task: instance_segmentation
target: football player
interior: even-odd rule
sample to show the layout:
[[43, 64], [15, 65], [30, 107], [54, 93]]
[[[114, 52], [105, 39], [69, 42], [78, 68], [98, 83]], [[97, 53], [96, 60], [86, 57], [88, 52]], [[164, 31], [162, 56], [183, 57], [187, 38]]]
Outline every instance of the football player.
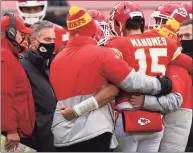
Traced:
[[158, 7], [155, 10], [151, 15], [149, 22], [149, 26], [148, 24], [149, 29], [153, 28], [154, 29], [163, 36], [168, 36], [175, 40], [178, 44], [179, 46], [180, 44], [177, 36], [177, 32], [179, 28], [179, 24], [184, 21], [188, 19], [189, 19], [189, 15], [185, 8], [184, 8], [182, 3], [174, 3], [168, 2], [170, 3], [166, 3], [162, 4]]
[[[189, 20], [187, 20], [182, 23], [181, 23], [180, 27], [179, 32], [178, 34], [181, 41], [181, 43], [183, 50], [187, 54], [193, 58], [193, 34], [192, 30], [193, 26], [193, 20], [191, 19]], [[189, 137], [188, 143], [186, 149], [187, 152], [192, 152], [193, 150], [192, 142], [193, 140], [193, 125], [192, 125]], [[192, 94], [192, 100], [190, 101], [193, 101], [193, 96]], [[192, 82], [193, 80], [193, 74], [192, 76]]]
[[[135, 81], [134, 81], [128, 77], [122, 77], [123, 79], [119, 79], [115, 76], [120, 76], [125, 67], [121, 63], [115, 63], [119, 61], [124, 63], [127, 68], [128, 64], [105, 47], [96, 46], [96, 41], [93, 39], [97, 31], [95, 22], [85, 10], [77, 7], [71, 7], [69, 12], [67, 24], [68, 24], [68, 29], [71, 37], [68, 43], [68, 47], [55, 58], [51, 66], [50, 77], [52, 83], [58, 99], [57, 108], [53, 124], [53, 131], [55, 138], [55, 144], [58, 149], [58, 151], [73, 150], [77, 151], [78, 149], [90, 151], [105, 151], [109, 150], [109, 146], [112, 134], [114, 130], [114, 125], [112, 121], [112, 115], [107, 105], [109, 101], [97, 104], [98, 102], [92, 95], [96, 93], [100, 89], [107, 84], [106, 79], [107, 78], [115, 84], [120, 84], [123, 88], [129, 92], [134, 91], [143, 93], [151, 87], [151, 83], [142, 83], [139, 81], [140, 77], [133, 77]], [[75, 119], [72, 121], [68, 121], [63, 118], [72, 111], [72, 117], [67, 119]], [[130, 84], [135, 87], [141, 87], [136, 90], [127, 90], [131, 89]], [[152, 79], [157, 81], [157, 79], [153, 77], [147, 77], [149, 82]], [[73, 122], [71, 127], [66, 125]], [[164, 91], [168, 90], [168, 83], [166, 89], [164, 87]], [[124, 82], [119, 83], [119, 80], [123, 80]], [[154, 87], [159, 89], [158, 84]], [[142, 77], [145, 74], [139, 73]], [[129, 83], [124, 83], [127, 79]], [[109, 55], [112, 55], [110, 60]], [[71, 71], [71, 73], [64, 73], [67, 72]], [[133, 72], [132, 76], [136, 74]], [[61, 81], [57, 80], [61, 78]], [[88, 97], [84, 97], [88, 95]]]
[[92, 17], [98, 26], [99, 30], [98, 28], [98, 33], [97, 33], [95, 38], [97, 41], [98, 45], [103, 46], [105, 45], [108, 40], [112, 37], [114, 36], [110, 33], [108, 26], [108, 19], [103, 12], [96, 10], [88, 10], [89, 15]]
[[189, 18], [192, 19], [192, 12], [193, 8], [192, 7], [192, 3], [182, 3], [183, 6], [187, 11], [189, 15]]
[[[187, 99], [187, 98], [191, 96], [192, 92], [191, 85], [191, 81], [190, 77], [185, 70], [179, 67], [172, 67], [173, 71], [178, 73], [182, 76], [184, 80], [188, 81], [188, 83], [186, 89], [185, 89], [187, 94], [189, 91], [189, 95], [185, 95], [184, 98], [183, 103], [181, 107], [178, 111], [171, 113], [165, 115], [164, 121], [165, 129], [163, 137], [160, 146], [160, 151], [162, 152], [166, 151], [167, 152], [173, 151], [178, 152], [184, 152], [188, 141], [188, 136], [190, 132], [191, 125], [192, 119], [192, 102], [191, 98]], [[155, 20], [157, 24], [159, 20], [161, 22], [158, 24], [162, 24], [158, 30], [161, 35], [170, 36], [172, 32], [172, 39], [176, 38], [175, 39], [178, 45], [180, 45], [179, 42], [183, 45], [183, 40], [180, 41], [182, 34], [179, 34], [180, 38], [179, 40], [177, 37], [177, 31], [178, 31], [180, 26], [179, 26], [183, 21], [187, 21], [191, 16], [190, 9], [192, 6], [188, 4], [178, 3], [173, 3], [169, 2], [159, 6], [156, 10], [156, 11], [153, 12], [150, 21], [153, 17]], [[188, 52], [190, 48], [186, 47], [188, 48], [183, 47], [184, 52]], [[180, 137], [178, 133], [182, 133]], [[191, 33], [191, 28], [189, 29]], [[175, 125], [172, 123], [176, 123]], [[184, 63], [183, 60], [182, 63]], [[165, 32], [168, 31], [170, 32]]]
[[[107, 20], [104, 15], [100, 12], [96, 10], [91, 10], [93, 11], [89, 11], [89, 12], [93, 19], [96, 19], [94, 20], [98, 22], [95, 23], [98, 23], [102, 21], [105, 23], [106, 20], [107, 22]], [[144, 29], [144, 17], [143, 19], [143, 23], [141, 27], [139, 28], [141, 29], [139, 33], [141, 33], [141, 30], [143, 33]], [[108, 40], [109, 40], [110, 36], [109, 38], [108, 35], [106, 36], [104, 30], [103, 31], [102, 36]], [[117, 35], [116, 32], [120, 34], [119, 35], [126, 35], [122, 33], [124, 32], [122, 32], [118, 30], [117, 31], [113, 31], [115, 35]], [[140, 15], [144, 13], [139, 14], [141, 13], [138, 12], [134, 12], [136, 13], [133, 15], [137, 15], [136, 16], [140, 14]], [[123, 98], [124, 97], [123, 94], [124, 96], [123, 92], [121, 95], [123, 95], [118, 97], [121, 97]], [[111, 27], [115, 26], [114, 25], [113, 26], [111, 21]], [[136, 7], [136, 10], [140, 8]], [[129, 6], [130, 7], [126, 9], [128, 9], [132, 8]], [[135, 30], [132, 32], [136, 32]], [[120, 102], [120, 98], [118, 98], [119, 100]], [[121, 15], [121, 14], [122, 13], [118, 14]], [[175, 110], [174, 108], [173, 112]], [[162, 110], [161, 110], [162, 112], [164, 111]], [[128, 144], [124, 145], [127, 146], [127, 145]], [[107, 29], [109, 28], [104, 28]], [[105, 42], [106, 43], [107, 41], [105, 41]], [[133, 10], [135, 11], [135, 9]], [[109, 31], [108, 33], [110, 33]], [[116, 39], [115, 37], [114, 39]], [[118, 51], [117, 53], [119, 53]], [[142, 16], [143, 18], [143, 15]], [[158, 150], [158, 147], [157, 148]]]
[[[119, 2], [114, 8], [111, 12], [109, 24], [113, 34], [117, 36], [127, 36], [125, 37], [119, 37], [110, 39], [105, 46], [111, 48], [115, 48], [121, 52], [125, 61], [136, 70], [152, 76], [164, 76], [166, 72], [166, 68], [169, 63], [180, 55], [181, 51], [174, 41], [165, 37], [163, 37], [159, 34], [155, 32], [148, 32], [143, 34], [145, 22], [143, 13], [139, 7], [135, 3], [131, 2]], [[130, 124], [127, 121], [124, 125], [125, 132], [121, 131], [123, 128], [123, 126], [121, 115], [120, 116], [117, 123], [117, 128], [116, 130], [119, 137], [118, 138], [119, 142], [118, 151], [158, 151], [163, 132], [159, 127], [154, 126], [152, 121], [157, 117], [157, 123], [154, 124], [158, 125], [159, 123], [158, 114], [153, 113], [150, 115], [151, 121], [146, 120], [148, 125], [152, 125], [152, 132], [147, 134], [147, 133], [142, 134], [141, 132], [146, 132], [150, 129], [144, 129], [145, 126], [141, 129], [139, 125], [134, 123]], [[182, 84], [178, 84], [181, 88], [177, 89], [173, 89], [173, 93], [157, 98], [150, 96], [145, 96], [144, 104], [137, 104], [135, 99], [138, 99], [138, 95], [129, 96], [129, 94], [125, 95], [124, 91], [121, 92], [120, 97], [118, 97], [118, 102], [125, 102], [127, 103], [122, 103], [116, 108], [121, 109], [144, 108], [148, 110], [154, 111], [158, 111], [159, 104], [163, 101], [168, 102], [163, 105], [167, 105], [170, 101], [173, 106], [168, 106], [168, 111], [164, 110], [163, 108], [159, 109], [162, 113], [167, 113], [172, 110], [174, 111], [179, 104], [182, 94], [180, 94], [184, 86]], [[136, 111], [134, 114], [133, 111], [124, 112], [124, 120], [129, 121], [137, 122], [134, 117], [137, 115], [144, 115], [144, 111]], [[158, 106], [151, 107], [150, 103], [154, 103], [158, 104]], [[189, 59], [190, 64], [193, 61]], [[140, 130], [138, 129], [144, 130], [139, 133]], [[140, 120], [140, 123], [144, 121]], [[129, 124], [129, 128], [126, 126]], [[132, 133], [137, 131], [138, 133]], [[130, 101], [130, 106], [128, 101]], [[126, 133], [129, 131], [131, 133]]]
[[[18, 13], [20, 17], [26, 25], [30, 26], [39, 21], [44, 19], [44, 18], [46, 14], [48, 3], [48, 1], [36, 0], [35, 1], [19, 0], [20, 1], [16, 1], [16, 8]], [[56, 37], [55, 44], [55, 49], [54, 54], [56, 54], [63, 50], [68, 40], [68, 35], [67, 30], [66, 30], [62, 27], [58, 25], [55, 25], [55, 33]]]

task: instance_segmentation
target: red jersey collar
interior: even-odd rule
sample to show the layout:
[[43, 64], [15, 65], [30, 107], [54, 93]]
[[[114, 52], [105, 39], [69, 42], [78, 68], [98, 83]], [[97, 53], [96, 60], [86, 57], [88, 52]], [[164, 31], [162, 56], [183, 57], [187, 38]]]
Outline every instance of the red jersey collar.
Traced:
[[87, 44], [92, 44], [97, 45], [97, 42], [93, 39], [91, 37], [83, 36], [74, 36], [72, 37], [68, 40], [67, 47], [78, 46], [84, 45]]

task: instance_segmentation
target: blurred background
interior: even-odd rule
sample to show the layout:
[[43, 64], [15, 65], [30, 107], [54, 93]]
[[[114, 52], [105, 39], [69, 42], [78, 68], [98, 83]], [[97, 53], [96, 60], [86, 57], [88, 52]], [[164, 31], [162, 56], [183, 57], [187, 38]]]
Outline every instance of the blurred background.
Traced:
[[[51, 1], [49, 1], [47, 12], [45, 19], [53, 22], [57, 24], [65, 27], [66, 25], [66, 21], [65, 23], [67, 12], [68, 14], [69, 7], [73, 5], [81, 7], [88, 9], [95, 9], [103, 11], [108, 17], [110, 11], [115, 4], [120, 1], [117, 1], [75, 1], [55, 0]], [[157, 7], [161, 4], [169, 1], [158, 1], [154, 0], [156, 1], [133, 1], [135, 2], [143, 9], [145, 16], [146, 20], [146, 24], [147, 26], [150, 15], [154, 10]], [[1, 1], [1, 7], [2, 15], [5, 11], [9, 11], [16, 12], [16, 3], [15, 1], [11, 1], [3, 0], [5, 1]], [[172, 1], [170, 2], [175, 2], [192, 3], [192, 1]]]

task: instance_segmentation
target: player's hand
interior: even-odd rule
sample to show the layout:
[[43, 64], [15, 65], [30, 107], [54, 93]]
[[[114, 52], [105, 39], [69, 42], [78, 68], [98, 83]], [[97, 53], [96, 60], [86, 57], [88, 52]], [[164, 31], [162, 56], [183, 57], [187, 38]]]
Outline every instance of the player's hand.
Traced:
[[162, 77], [162, 78], [158, 76], [157, 78], [160, 82], [161, 86], [161, 90], [159, 94], [160, 95], [156, 95], [159, 96], [165, 95], [171, 93], [172, 89], [172, 82], [166, 77]]
[[18, 133], [10, 133], [12, 134], [7, 134], [7, 140], [5, 144], [5, 150], [7, 150], [7, 152], [11, 151], [12, 152], [16, 151], [20, 141], [20, 137], [19, 137]]
[[144, 101], [145, 95], [132, 95], [129, 101], [133, 108], [142, 108], [144, 104]]
[[60, 108], [60, 113], [64, 116], [66, 120], [71, 120], [77, 117], [72, 107], [68, 106], [64, 106]]

